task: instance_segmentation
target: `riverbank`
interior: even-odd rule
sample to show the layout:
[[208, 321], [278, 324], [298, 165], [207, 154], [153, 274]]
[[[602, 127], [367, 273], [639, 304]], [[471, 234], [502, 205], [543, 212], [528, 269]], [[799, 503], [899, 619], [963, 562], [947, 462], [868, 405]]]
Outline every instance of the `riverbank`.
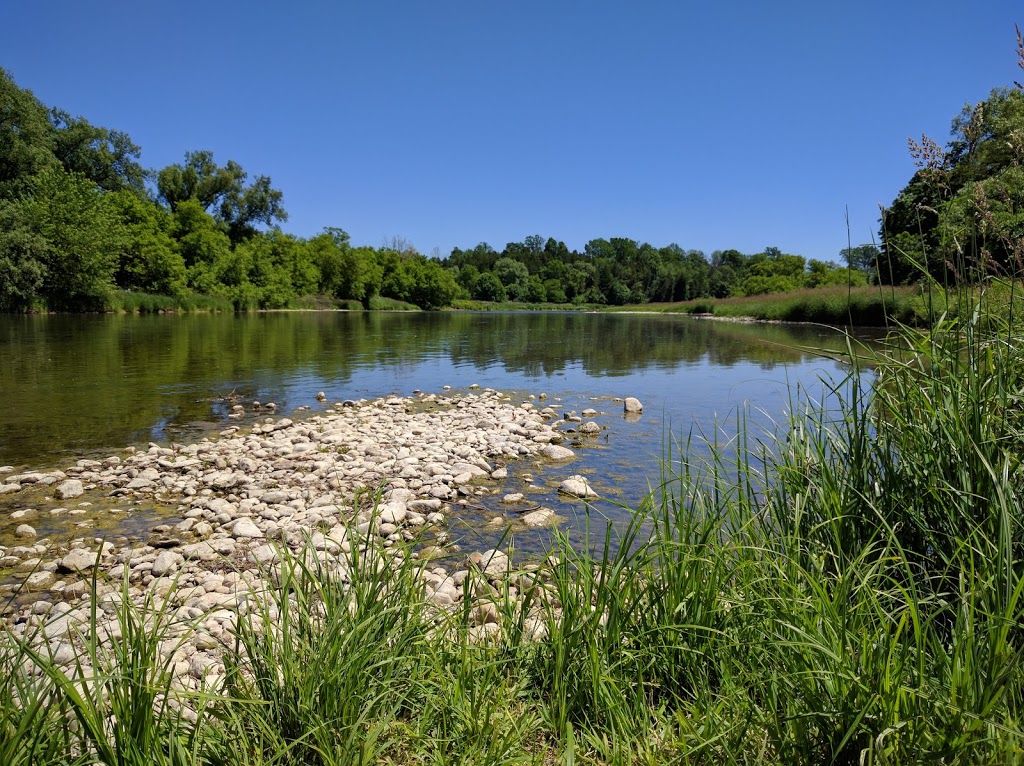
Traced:
[[[190, 609], [222, 609], [228, 601], [233, 606], [262, 579], [262, 570], [309, 546], [323, 557], [349, 552], [352, 540], [398, 551], [412, 541], [420, 561], [458, 557], [444, 523], [455, 507], [496, 492], [498, 482], [507, 476], [506, 461], [571, 461], [576, 453], [560, 444], [566, 438], [602, 432], [595, 422], [563, 421], [551, 408], [513, 402], [495, 391], [452, 396], [431, 394], [337, 403], [332, 411], [298, 421], [268, 415], [250, 428], [232, 427], [198, 443], [136, 450], [98, 460], [82, 459], [61, 471], [0, 474], [0, 497], [29, 505], [13, 512], [0, 553], [0, 565], [10, 573], [0, 594], [25, 605], [6, 617], [15, 623], [17, 636], [38, 626], [48, 641], [66, 642], [69, 628], [88, 619], [89, 580], [95, 573], [102, 583], [98, 597], [118, 590], [116, 583], [125, 580], [132, 601], [139, 605], [156, 592], [166, 596], [172, 585], [205, 588], [206, 596]], [[159, 524], [136, 540], [112, 529], [107, 537], [37, 539], [33, 522], [52, 525], [54, 517], [70, 528], [89, 506], [102, 498], [119, 505], [101, 514], [122, 519], [133, 506], [157, 503], [170, 510], [171, 523]], [[547, 527], [560, 521], [554, 510], [528, 502], [522, 494], [504, 497], [509, 516], [492, 515], [492, 526], [507, 530]], [[434, 602], [451, 607], [462, 596], [449, 587], [451, 598], [435, 595]], [[198, 635], [201, 644], [223, 639], [224, 625], [212, 635]], [[48, 621], [49, 605], [62, 605], [56, 627]], [[434, 586], [448, 580], [445, 569], [433, 567]], [[567, 486], [583, 496], [589, 491], [585, 480]]]
[[992, 280], [984, 286], [947, 291], [938, 286], [920, 285], [916, 286], [824, 287], [771, 294], [715, 299], [705, 298], [670, 304], [649, 304], [608, 308], [610, 312], [678, 313], [722, 319], [821, 324], [839, 327], [931, 327], [942, 318], [961, 316], [961, 306], [969, 313], [961, 318], [966, 319], [980, 300], [986, 304], [986, 317], [1009, 321], [1015, 316], [1014, 303], [1018, 301], [1020, 287], [1003, 280]]
[[717, 299], [705, 298], [670, 304], [652, 304], [611, 308], [610, 311], [644, 311], [650, 313], [678, 313], [723, 319], [823, 324], [842, 327], [884, 327], [900, 324], [906, 326], [931, 325], [928, 300], [928, 293], [917, 287], [876, 287], [823, 287], [782, 293]]
[[[1024, 518], [1020, 461], [1024, 425], [1018, 401], [1024, 378], [1020, 339], [977, 318], [908, 336], [877, 356], [876, 387], [852, 365], [842, 400], [825, 406], [794, 394], [791, 418], [776, 439], [759, 444], [748, 430], [702, 460], [693, 441], [667, 447], [662, 472], [625, 527], [609, 528], [594, 514], [592, 534], [554, 537], [548, 556], [525, 562], [515, 550], [485, 550], [450, 563], [426, 559], [423, 546], [439, 547], [455, 501], [491, 487], [501, 459], [557, 461], [541, 402], [512, 403], [491, 392], [427, 401], [389, 397], [289, 424], [263, 423], [256, 434], [233, 433], [181, 448], [151, 447], [126, 471], [125, 459], [80, 467], [79, 481], [108, 477], [112, 491], [181, 492], [184, 528], [161, 532], [182, 538], [167, 549], [152, 545], [137, 568], [108, 558], [93, 540], [82, 540], [102, 569], [68, 608], [24, 605], [0, 650], [0, 728], [25, 735], [0, 737], [1, 762], [266, 764], [529, 763], [1015, 763], [1024, 747], [1021, 625], [1024, 621]], [[374, 486], [365, 474], [379, 470], [383, 488], [346, 504], [330, 480]], [[447, 474], [428, 471], [436, 449], [445, 450]], [[307, 488], [336, 495], [323, 507], [303, 494]], [[243, 460], [254, 460], [254, 480], [237, 483]], [[47, 632], [54, 622], [79, 634], [63, 640]], [[335, 441], [348, 417], [353, 442]], [[440, 499], [437, 512], [415, 504]]]

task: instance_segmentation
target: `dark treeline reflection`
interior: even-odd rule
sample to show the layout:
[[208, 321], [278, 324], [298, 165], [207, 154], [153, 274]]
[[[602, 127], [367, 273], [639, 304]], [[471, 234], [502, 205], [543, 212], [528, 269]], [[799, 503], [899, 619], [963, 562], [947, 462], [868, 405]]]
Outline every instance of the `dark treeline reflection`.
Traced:
[[435, 315], [450, 339], [451, 356], [454, 362], [481, 365], [499, 361], [506, 370], [533, 376], [550, 375], [576, 364], [592, 376], [625, 375], [652, 367], [671, 369], [683, 364], [709, 364], [728, 367], [741, 362], [755, 363], [768, 370], [782, 362], [799, 360], [808, 353], [803, 348], [828, 348], [839, 352], [845, 347], [841, 334], [827, 328], [710, 321], [677, 316], [538, 312], [530, 314], [509, 313], [447, 314]]
[[[0, 464], [29, 464], [70, 452], [120, 448], [130, 442], [165, 437], [164, 426], [221, 421], [231, 405], [219, 398], [233, 394], [245, 402], [275, 400], [283, 409], [311, 403], [317, 389], [330, 389], [334, 397], [347, 388], [372, 396], [393, 390], [396, 379], [430, 382], [424, 363], [448, 370], [499, 369], [508, 375], [508, 388], [530, 385], [529, 378], [545, 378], [575, 367], [594, 377], [630, 375], [648, 368], [670, 369], [698, 364], [729, 366], [746, 361], [766, 368], [804, 356], [795, 346], [839, 345], [838, 337], [813, 329], [701, 321], [683, 317], [565, 313], [275, 313], [242, 315], [90, 316], [0, 316], [0, 378]], [[461, 374], [444, 380], [457, 386], [472, 383]]]

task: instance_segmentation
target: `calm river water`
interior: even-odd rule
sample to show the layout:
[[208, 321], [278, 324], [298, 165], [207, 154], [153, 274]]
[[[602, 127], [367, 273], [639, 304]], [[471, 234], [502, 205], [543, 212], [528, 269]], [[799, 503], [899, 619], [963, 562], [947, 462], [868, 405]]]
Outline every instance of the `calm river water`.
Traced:
[[[840, 334], [826, 328], [716, 322], [680, 316], [572, 313], [293, 313], [237, 315], [93, 316], [0, 316], [0, 464], [24, 468], [68, 465], [81, 456], [114, 453], [127, 445], [190, 440], [224, 427], [231, 403], [224, 397], [276, 402], [279, 416], [301, 406], [323, 409], [315, 394], [323, 390], [330, 401], [479, 385], [527, 395], [547, 393], [549, 404], [566, 412], [591, 407], [605, 414], [595, 419], [608, 430], [555, 475], [534, 477], [536, 502], [558, 503], [550, 484], [570, 473], [586, 473], [597, 490], [618, 503], [634, 504], [656, 478], [669, 441], [684, 439], [690, 431], [730, 435], [739, 409], [746, 408], [758, 422], [784, 417], [796, 385], [820, 395], [822, 377], [840, 379], [845, 373], [840, 365], [804, 349], [845, 347]], [[627, 422], [613, 397], [635, 396], [645, 404], [641, 419]], [[513, 471], [503, 491], [521, 491], [521, 475]]]

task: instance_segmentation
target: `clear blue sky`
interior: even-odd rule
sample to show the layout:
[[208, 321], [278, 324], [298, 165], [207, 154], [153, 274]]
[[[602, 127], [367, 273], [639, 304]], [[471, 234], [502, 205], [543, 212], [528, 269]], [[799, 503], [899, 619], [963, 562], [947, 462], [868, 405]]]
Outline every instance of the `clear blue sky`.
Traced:
[[221, 164], [233, 158], [252, 174], [270, 175], [291, 217], [283, 229], [306, 237], [329, 225], [346, 229], [357, 244], [379, 245], [386, 237], [403, 236], [426, 254], [488, 242], [497, 249], [535, 233], [581, 248], [590, 238], [619, 236], [707, 251], [732, 247], [751, 253], [770, 245], [809, 257], [835, 259], [847, 240], [844, 210], [848, 206], [854, 244], [869, 241], [877, 226], [878, 204], [888, 204], [914, 171], [905, 140], [925, 132], [945, 144], [950, 122], [964, 104], [1024, 76], [1016, 67], [1014, 22], [1024, 25], [1024, 6], [1019, 0], [806, 2], [532, 2], [365, 0], [361, 2], [173, 2], [51, 0], [6, 4], [0, 26], [0, 64], [45, 103], [128, 133], [143, 148], [142, 164], [157, 168], [181, 160], [186, 150], [210, 149]]

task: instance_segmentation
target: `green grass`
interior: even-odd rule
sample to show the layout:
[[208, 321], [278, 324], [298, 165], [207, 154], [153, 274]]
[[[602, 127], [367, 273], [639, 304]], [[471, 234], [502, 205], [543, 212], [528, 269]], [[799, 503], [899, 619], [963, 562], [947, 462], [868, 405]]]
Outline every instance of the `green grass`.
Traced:
[[[983, 310], [939, 319], [929, 333], [899, 333], [881, 355], [872, 351], [873, 383], [854, 364], [847, 377], [831, 384], [841, 404], [824, 408], [795, 391], [790, 420], [764, 436], [739, 423], [737, 438], [698, 462], [684, 443], [669, 447], [655, 488], [622, 529], [595, 517], [580, 539], [557, 537], [547, 565], [515, 573], [495, 590], [471, 576], [463, 585], [463, 607], [448, 615], [425, 605], [417, 560], [353, 543], [338, 559], [286, 557], [265, 600], [251, 600], [223, 662], [224, 688], [216, 694], [176, 689], [157, 647], [168, 638], [172, 611], [158, 602], [119, 608], [120, 642], [104, 644], [87, 628], [75, 668], [61, 668], [13, 633], [0, 643], [0, 762], [14, 764], [458, 764], [1024, 764], [1024, 515], [1020, 499], [1024, 480], [1024, 343], [1003, 316]], [[484, 594], [500, 617], [501, 630], [487, 634], [476, 626], [473, 593]], [[995, 296], [994, 306], [1014, 305], [1009, 293]]]
[[189, 293], [173, 296], [122, 290], [114, 290], [104, 303], [104, 311], [114, 313], [131, 313], [136, 314], [159, 313], [234, 312], [234, 307], [230, 300], [225, 298], [195, 293]]
[[725, 318], [746, 318], [765, 321], [810, 322], [840, 326], [884, 327], [897, 323], [913, 326], [929, 325], [929, 295], [920, 287], [877, 287], [838, 287], [809, 288], [783, 293], [719, 299], [705, 298], [679, 303], [624, 307], [618, 310], [642, 310], [666, 313], [708, 314]]
[[370, 298], [368, 307], [372, 310], [395, 311], [420, 311], [419, 307], [414, 304], [401, 301], [396, 299], [375, 295]]
[[330, 311], [334, 310], [363, 311], [363, 306], [359, 300], [339, 299], [324, 295], [307, 295], [293, 299], [287, 308], [296, 310]]
[[[980, 294], [978, 290], [948, 292], [939, 285], [923, 285], [901, 287], [873, 286], [852, 288], [840, 287], [807, 288], [784, 293], [716, 299], [704, 298], [678, 303], [620, 307], [607, 310], [646, 311], [660, 313], [681, 313], [763, 321], [802, 322], [842, 326], [877, 327], [930, 327], [941, 318], [958, 316], [962, 305], [967, 319], [978, 304]], [[1019, 288], [1004, 280], [991, 280], [985, 287], [985, 321], [1019, 319], [1014, 316], [1012, 296], [1019, 302]]]
[[491, 311], [571, 311], [592, 310], [598, 307], [594, 305], [566, 303], [562, 304], [548, 303], [537, 303], [508, 301], [504, 302], [494, 302], [466, 299], [453, 300], [452, 308], [458, 310]]

